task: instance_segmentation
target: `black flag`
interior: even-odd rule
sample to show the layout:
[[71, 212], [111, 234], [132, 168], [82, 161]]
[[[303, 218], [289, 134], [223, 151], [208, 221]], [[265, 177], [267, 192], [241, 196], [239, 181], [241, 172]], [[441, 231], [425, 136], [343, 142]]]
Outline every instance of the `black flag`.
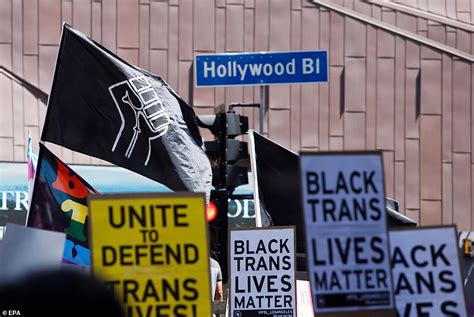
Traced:
[[68, 25], [64, 24], [43, 133], [41, 140], [52, 142], [76, 151], [105, 160], [136, 172], [166, 185], [173, 190], [184, 190], [210, 193], [212, 174], [209, 161], [202, 147], [202, 139], [198, 129], [194, 112], [163, 79], [127, 63], [97, 43]]
[[292, 225], [296, 225], [296, 242], [298, 252], [305, 252], [305, 244], [303, 214], [300, 207], [299, 200], [299, 178], [298, 169], [299, 155], [266, 138], [252, 130], [254, 140], [256, 167], [254, 171], [257, 174], [258, 192], [262, 220], [262, 225], [271, 224], [277, 226]]

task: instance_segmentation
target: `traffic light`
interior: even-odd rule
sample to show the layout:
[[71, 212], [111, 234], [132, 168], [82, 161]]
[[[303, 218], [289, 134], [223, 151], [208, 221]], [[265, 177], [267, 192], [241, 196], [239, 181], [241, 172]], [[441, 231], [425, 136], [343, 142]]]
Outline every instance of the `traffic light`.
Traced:
[[248, 131], [248, 117], [237, 114], [233, 112], [227, 112], [213, 115], [204, 115], [198, 116], [198, 125], [210, 130], [216, 138], [214, 141], [206, 141], [205, 144], [207, 153], [213, 164], [213, 177], [212, 184], [217, 189], [224, 189], [231, 192], [238, 186], [248, 183], [247, 167], [235, 164], [240, 160], [247, 159], [248, 155], [247, 142], [240, 141], [235, 139], [238, 136], [244, 134]]
[[227, 220], [228, 208], [228, 202], [229, 196], [236, 187], [248, 183], [248, 178], [247, 167], [238, 165], [238, 161], [243, 160], [248, 158], [248, 154], [247, 143], [236, 139], [236, 137], [246, 133], [248, 129], [248, 117], [239, 115], [232, 111], [222, 113], [218, 113], [214, 115], [204, 115], [198, 116], [198, 126], [209, 129], [215, 137], [215, 140], [205, 142], [206, 152], [210, 159], [212, 164], [213, 177], [212, 182], [214, 189], [211, 193], [210, 202], [207, 212], [211, 246], [211, 250], [216, 256], [221, 267], [224, 284], [227, 280], [228, 276], [227, 269], [228, 219]]

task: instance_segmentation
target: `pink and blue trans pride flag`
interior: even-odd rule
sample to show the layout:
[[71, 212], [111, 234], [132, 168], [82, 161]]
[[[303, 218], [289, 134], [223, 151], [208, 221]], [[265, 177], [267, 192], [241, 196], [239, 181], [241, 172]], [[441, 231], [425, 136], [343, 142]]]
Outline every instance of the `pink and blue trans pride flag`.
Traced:
[[27, 150], [28, 174], [28, 194], [29, 200], [28, 198], [29, 207], [31, 203], [31, 200], [34, 184], [35, 173], [38, 159], [38, 155], [32, 151], [32, 140], [31, 133], [29, 130], [28, 132]]

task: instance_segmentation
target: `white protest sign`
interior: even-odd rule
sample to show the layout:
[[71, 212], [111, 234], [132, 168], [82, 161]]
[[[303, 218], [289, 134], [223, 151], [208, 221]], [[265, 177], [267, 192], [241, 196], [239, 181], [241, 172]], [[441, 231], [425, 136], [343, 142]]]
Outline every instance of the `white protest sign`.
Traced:
[[382, 159], [381, 154], [377, 152], [321, 153], [300, 153], [300, 170], [304, 216], [305, 220], [308, 270], [312, 291], [314, 309], [315, 313], [324, 313], [348, 311], [389, 310], [394, 308], [388, 248], [388, 239], [384, 198], [384, 189]]
[[230, 230], [230, 248], [231, 288], [230, 295], [231, 310], [230, 315], [240, 317], [271, 316], [292, 317], [296, 316], [296, 292], [295, 269], [295, 232], [293, 227], [273, 227], [269, 229]]
[[392, 258], [392, 268], [393, 272], [396, 307], [400, 316], [406, 317], [417, 316], [431, 317], [440, 316], [468, 316], [461, 277], [457, 243], [456, 238], [456, 229], [452, 226], [447, 227], [424, 228], [394, 231], [390, 232], [390, 246]]
[[3, 283], [21, 277], [26, 274], [41, 270], [52, 269], [60, 269], [64, 250], [65, 240], [65, 233], [44, 230], [8, 223], [0, 251], [0, 282]]

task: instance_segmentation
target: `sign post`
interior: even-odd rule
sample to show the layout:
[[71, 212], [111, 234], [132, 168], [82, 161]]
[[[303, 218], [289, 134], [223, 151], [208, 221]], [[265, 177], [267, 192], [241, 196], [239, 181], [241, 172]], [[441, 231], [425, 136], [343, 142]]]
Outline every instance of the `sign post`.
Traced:
[[107, 195], [94, 195], [89, 198], [90, 226], [90, 236], [92, 256], [92, 271], [114, 290], [122, 301], [128, 316], [211, 316], [210, 280], [207, 235], [204, 206], [205, 202], [204, 195], [191, 193], [175, 194], [151, 194]]
[[360, 316], [395, 316], [392, 289], [392, 283], [388, 247], [388, 238], [385, 208], [382, 158], [380, 152], [319, 152], [315, 153], [300, 153], [300, 173], [302, 188], [302, 203], [305, 223], [308, 270], [312, 291], [315, 315], [347, 316], [349, 311]]
[[328, 81], [328, 51], [292, 51], [288, 52], [229, 53], [197, 55], [194, 63], [195, 87], [241, 86], [256, 85], [260, 86], [259, 129], [259, 133], [263, 134], [264, 118], [265, 111], [267, 108], [266, 102], [267, 98], [266, 93], [267, 85], [282, 84], [315, 83]]
[[395, 300], [399, 316], [413, 317], [418, 316], [456, 316], [463, 317], [472, 316], [467, 313], [457, 245], [456, 229], [453, 225], [445, 227], [429, 227], [406, 230], [395, 230], [390, 232], [390, 245], [393, 271]]
[[267, 316], [296, 317], [296, 303], [295, 256], [295, 232], [294, 227], [273, 227], [266, 229], [261, 228], [242, 230], [238, 229], [230, 231], [229, 255], [231, 272], [230, 293], [230, 316], [249, 317]]

